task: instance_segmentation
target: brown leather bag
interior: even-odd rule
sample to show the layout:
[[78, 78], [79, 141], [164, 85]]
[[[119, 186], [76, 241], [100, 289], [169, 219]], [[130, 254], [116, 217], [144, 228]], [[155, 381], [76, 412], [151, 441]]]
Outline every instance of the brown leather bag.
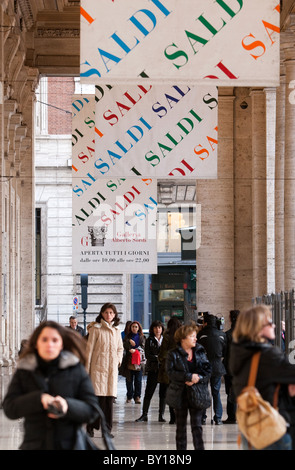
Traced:
[[255, 387], [257, 372], [261, 353], [259, 352], [252, 355], [251, 365], [247, 387], [245, 387], [237, 398], [237, 406], [236, 417], [238, 425], [240, 431], [251, 445], [256, 449], [262, 449], [272, 444], [280, 439], [286, 433], [287, 427], [287, 423], [281, 414], [277, 410], [278, 400], [279, 384], [276, 388], [274, 396], [274, 406], [263, 399], [258, 391]]

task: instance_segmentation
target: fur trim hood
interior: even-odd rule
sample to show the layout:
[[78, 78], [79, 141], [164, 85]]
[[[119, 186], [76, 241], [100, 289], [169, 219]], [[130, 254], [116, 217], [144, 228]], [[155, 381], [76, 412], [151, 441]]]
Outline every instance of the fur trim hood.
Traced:
[[89, 331], [92, 327], [97, 328], [101, 328], [103, 327], [110, 328], [112, 327], [116, 329], [120, 329], [119, 326], [114, 326], [113, 322], [110, 324], [102, 319], [101, 318], [101, 322], [99, 323], [95, 321], [91, 322], [87, 325], [87, 330], [89, 334]]
[[[62, 351], [60, 355], [59, 364], [58, 363], [58, 368], [63, 369], [67, 369], [65, 368], [71, 367], [79, 363], [79, 359], [76, 355], [69, 351]], [[32, 371], [36, 370], [38, 364], [37, 357], [35, 354], [29, 354], [19, 360], [17, 364], [17, 369], [22, 369], [30, 371]]]

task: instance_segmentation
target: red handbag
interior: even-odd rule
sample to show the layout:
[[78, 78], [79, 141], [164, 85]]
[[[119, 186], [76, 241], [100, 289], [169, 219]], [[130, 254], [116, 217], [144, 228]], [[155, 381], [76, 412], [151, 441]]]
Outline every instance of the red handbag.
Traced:
[[135, 365], [140, 365], [141, 361], [141, 359], [140, 352], [136, 349], [132, 354], [131, 363]]

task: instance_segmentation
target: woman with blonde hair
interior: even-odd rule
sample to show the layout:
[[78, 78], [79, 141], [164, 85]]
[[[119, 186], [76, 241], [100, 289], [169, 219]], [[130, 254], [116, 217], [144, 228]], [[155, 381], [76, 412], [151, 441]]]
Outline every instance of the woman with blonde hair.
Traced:
[[[295, 365], [289, 363], [287, 358], [280, 349], [272, 344], [275, 337], [275, 326], [272, 320], [271, 310], [266, 305], [258, 305], [244, 311], [240, 312], [233, 334], [233, 341], [230, 354], [229, 366], [233, 379], [233, 387], [236, 398], [247, 385], [251, 361], [253, 354], [259, 351], [261, 352], [256, 382], [256, 387], [264, 399], [273, 404], [274, 394], [277, 384], [282, 384], [281, 391], [279, 398], [279, 411], [288, 422], [289, 418], [288, 414], [284, 408], [284, 394], [288, 394], [288, 384], [295, 384]], [[271, 450], [291, 450], [292, 445], [290, 436], [287, 432], [280, 440], [264, 449]], [[249, 447], [246, 440], [242, 435], [242, 443], [245, 450]], [[293, 393], [289, 387], [290, 393]]]

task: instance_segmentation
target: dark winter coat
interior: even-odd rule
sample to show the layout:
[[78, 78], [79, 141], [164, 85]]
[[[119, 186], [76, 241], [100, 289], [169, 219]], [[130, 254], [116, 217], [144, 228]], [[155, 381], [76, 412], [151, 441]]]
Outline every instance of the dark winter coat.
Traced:
[[212, 376], [221, 376], [225, 374], [226, 370], [223, 364], [223, 358], [225, 354], [226, 350], [226, 337], [224, 332], [218, 330], [215, 319], [211, 319], [211, 324], [206, 326], [199, 332], [197, 336], [198, 340], [198, 344], [203, 346], [207, 354], [209, 360], [212, 366]]
[[158, 357], [160, 349], [160, 346], [158, 342], [155, 337], [156, 336], [150, 335], [147, 339], [145, 343], [145, 347], [146, 365], [146, 369], [145, 367], [146, 372], [158, 372], [159, 366], [159, 362]]
[[[248, 382], [251, 359], [254, 353], [260, 350], [261, 353], [256, 382], [256, 387], [264, 399], [273, 404], [273, 400], [275, 389], [277, 384], [295, 384], [295, 365], [290, 364], [286, 356], [276, 347], [268, 343], [259, 343], [246, 341], [238, 343], [232, 343], [230, 355], [229, 366], [230, 371], [233, 377], [233, 385], [235, 396], [239, 395]], [[284, 402], [285, 400], [281, 392], [279, 402], [279, 411], [289, 420], [288, 416], [286, 415]], [[282, 387], [282, 391], [286, 389], [286, 387]]]
[[[166, 364], [167, 372], [170, 382], [167, 390], [166, 401], [168, 405], [174, 408], [182, 408], [186, 402], [186, 387], [185, 382], [190, 382], [192, 378], [192, 372], [189, 371], [187, 359], [188, 355], [184, 349], [179, 344], [176, 348], [168, 352]], [[196, 365], [196, 369], [194, 373], [197, 373], [200, 377], [200, 383], [208, 383], [212, 369], [211, 365], [208, 359], [204, 348], [197, 343], [193, 350], [193, 354]]]
[[229, 367], [229, 358], [231, 347], [232, 341], [232, 337], [233, 329], [235, 328], [231, 328], [225, 332], [226, 340], [226, 345], [224, 355], [223, 363], [226, 370], [226, 375], [229, 376], [230, 376]]
[[174, 335], [169, 335], [169, 331], [165, 331], [163, 335], [163, 338], [158, 357], [159, 363], [158, 383], [162, 383], [169, 384], [169, 379], [167, 374], [166, 361], [168, 353], [168, 352], [176, 347], [176, 343], [174, 339]]
[[[124, 353], [122, 363], [119, 369], [119, 374], [127, 378], [127, 382], [131, 380], [131, 374], [130, 369], [132, 358], [132, 353], [130, 353], [130, 349], [136, 349], [136, 347], [133, 347], [130, 343], [130, 339], [132, 339], [132, 333], [128, 333], [124, 338], [123, 341]], [[140, 335], [142, 336], [139, 336], [139, 347], [140, 347], [144, 350], [145, 345], [145, 341], [146, 339], [144, 335]], [[144, 370], [144, 366], [141, 366], [141, 369]]]
[[83, 328], [78, 325], [77, 325], [76, 329], [71, 328], [72, 327], [71, 326], [67, 326], [67, 328], [70, 328], [74, 331], [75, 331], [81, 335], [83, 338], [85, 335], [85, 333], [84, 328]]
[[[47, 375], [40, 369], [36, 354], [28, 355], [19, 360], [16, 371], [12, 379], [3, 402], [3, 408], [6, 415], [9, 419], [15, 419], [24, 418], [24, 439], [20, 449], [25, 450], [41, 450], [72, 449], [74, 443], [77, 427], [92, 421], [98, 416], [97, 407], [97, 400], [89, 377], [84, 367], [80, 362], [77, 356], [67, 351], [62, 351], [55, 367], [51, 368]], [[59, 395], [66, 399], [68, 406], [68, 410], [65, 416], [57, 419], [49, 418], [41, 403], [41, 393], [47, 393], [53, 396]]]

